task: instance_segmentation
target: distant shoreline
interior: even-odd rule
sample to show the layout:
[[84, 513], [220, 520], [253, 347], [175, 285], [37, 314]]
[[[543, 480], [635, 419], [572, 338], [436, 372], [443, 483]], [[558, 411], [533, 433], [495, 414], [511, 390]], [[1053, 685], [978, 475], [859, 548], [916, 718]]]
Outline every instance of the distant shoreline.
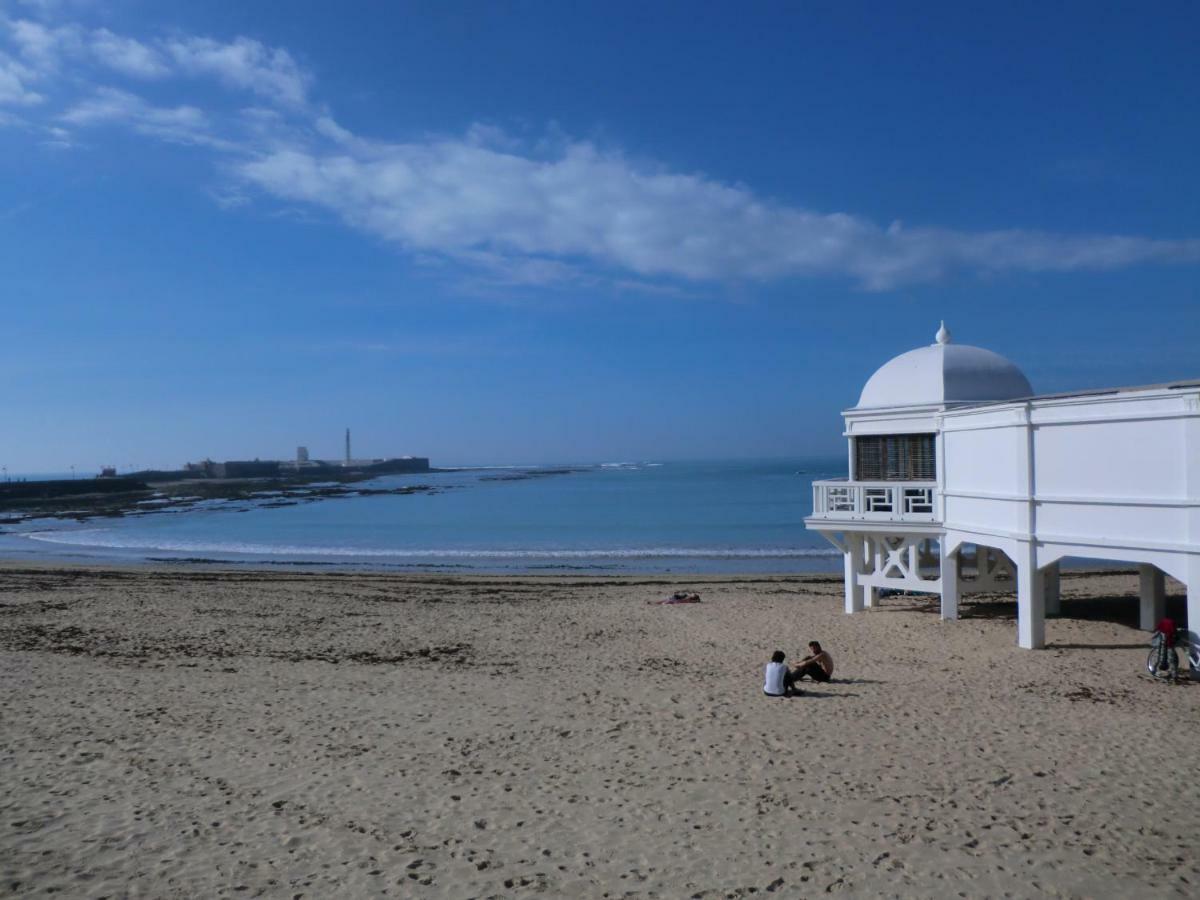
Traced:
[[[409, 485], [393, 488], [349, 487], [395, 474], [414, 475], [437, 475], [459, 472], [458, 468], [431, 468], [423, 472], [399, 473], [362, 471], [340, 472], [323, 470], [320, 474], [249, 478], [200, 478], [166, 481], [141, 481], [131, 478], [116, 479], [117, 490], [105, 489], [112, 483], [100, 478], [77, 481], [81, 490], [75, 493], [63, 492], [59, 481], [44, 482], [55, 487], [43, 496], [5, 496], [4, 484], [0, 484], [0, 526], [22, 524], [30, 519], [47, 518], [84, 522], [99, 518], [115, 518], [192, 508], [204, 501], [256, 502], [264, 508], [342, 498], [393, 494], [436, 493], [443, 489], [434, 485]], [[572, 473], [581, 469], [564, 467], [523, 473], [507, 472], [484, 480], [516, 480]], [[42, 482], [12, 482], [27, 489]]]
[[[797, 480], [796, 501], [781, 514], [777, 504], [762, 504], [765, 483], [777, 494], [779, 477], [792, 488], [792, 464], [762, 476], [755, 467], [701, 470], [701, 475], [663, 476], [660, 467], [595, 465], [444, 469], [429, 474], [366, 480], [351, 472], [335, 483], [299, 479], [207, 480], [169, 481], [152, 485], [157, 491], [102, 497], [55, 498], [38, 509], [23, 499], [21, 512], [0, 523], [0, 560], [50, 560], [72, 564], [189, 565], [210, 570], [214, 568], [402, 573], [573, 574], [660, 573], [759, 574], [783, 571], [830, 574], [840, 570], [841, 558], [833, 548], [806, 536], [799, 525], [807, 492]], [[510, 531], [503, 511], [521, 503], [532, 497], [530, 510], [516, 513], [522, 527]], [[311, 506], [317, 499], [366, 498], [355, 508]], [[731, 512], [728, 520], [697, 499], [707, 491]], [[443, 494], [447, 497], [413, 502], [376, 495]], [[653, 517], [672, 509], [652, 530], [643, 527], [639, 515], [648, 510]], [[624, 485], [633, 493], [612, 492], [611, 484]], [[629, 506], [623, 498], [635, 496], [641, 505]], [[609, 498], [615, 496], [625, 504], [614, 508]], [[693, 520], [705, 526], [688, 530]]]

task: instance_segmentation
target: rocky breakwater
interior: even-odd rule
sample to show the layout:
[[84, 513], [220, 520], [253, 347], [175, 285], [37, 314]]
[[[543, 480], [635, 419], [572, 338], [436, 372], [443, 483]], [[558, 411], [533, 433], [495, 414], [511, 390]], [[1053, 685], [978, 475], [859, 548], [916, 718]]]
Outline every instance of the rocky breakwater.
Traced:
[[355, 473], [334, 478], [324, 473], [319, 481], [302, 477], [242, 479], [198, 479], [150, 484], [130, 478], [73, 480], [38, 482], [13, 482], [0, 484], [0, 525], [17, 525], [34, 518], [58, 518], [85, 521], [100, 517], [116, 517], [152, 514], [216, 502], [240, 503], [258, 507], [278, 507], [346, 497], [391, 494], [432, 493], [442, 489], [429, 485], [409, 485], [398, 487], [370, 487], [357, 484], [375, 476]]

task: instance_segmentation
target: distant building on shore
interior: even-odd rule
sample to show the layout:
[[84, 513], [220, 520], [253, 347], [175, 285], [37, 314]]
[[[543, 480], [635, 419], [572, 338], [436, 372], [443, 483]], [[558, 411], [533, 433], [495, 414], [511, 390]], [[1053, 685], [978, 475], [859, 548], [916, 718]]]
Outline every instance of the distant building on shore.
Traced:
[[400, 474], [429, 472], [429, 458], [408, 456], [388, 458], [351, 458], [350, 429], [345, 430], [345, 457], [340, 460], [312, 460], [307, 446], [298, 446], [294, 460], [234, 460], [218, 462], [206, 458], [202, 461], [186, 463], [181, 470], [131, 473], [135, 477], [157, 481], [193, 478], [230, 479], [287, 477], [302, 473], [309, 476], [327, 472], [332, 476], [360, 472], [364, 474]]
[[277, 477], [280, 473], [282, 464], [278, 461], [263, 461], [258, 459], [250, 461], [229, 461], [213, 464], [213, 473], [210, 477], [221, 479]]
[[[218, 479], [268, 477], [277, 476], [280, 471], [281, 463], [277, 461], [233, 461], [217, 462], [207, 459], [201, 462], [185, 464], [183, 471], [189, 477]], [[134, 473], [140, 475], [146, 473]]]
[[[282, 474], [301, 472], [309, 474], [319, 474], [323, 471], [336, 475], [357, 472], [385, 474], [430, 472], [429, 458], [407, 456], [396, 458], [357, 459], [333, 461], [325, 460], [286, 461], [277, 464]], [[211, 477], [244, 477], [215, 475]]]
[[805, 522], [844, 553], [845, 611], [850, 614], [878, 604], [884, 590], [939, 594], [942, 619], [957, 619], [959, 598], [964, 594], [1017, 589], [1018, 646], [1035, 649], [1045, 644], [1044, 616], [1060, 612], [1059, 565], [1064, 557], [1137, 563], [1140, 573], [1140, 626], [1150, 631], [1164, 615], [1164, 571], [1187, 586], [1187, 624], [1195, 641], [1200, 630], [1200, 381], [1038, 396], [1013, 362], [982, 348], [953, 344], [943, 324], [934, 344], [901, 354], [877, 370], [864, 387], [857, 405], [843, 412], [848, 443], [849, 479], [813, 482], [813, 513]]
[[[393, 460], [363, 458], [357, 459], [353, 457], [351, 450], [351, 433], [349, 428], [346, 428], [344, 436], [344, 455], [342, 460], [337, 464], [345, 468], [357, 469], [377, 465], [385, 462], [389, 462]], [[400, 459], [412, 459], [412, 457], [404, 457]], [[329, 461], [328, 465], [335, 465]]]

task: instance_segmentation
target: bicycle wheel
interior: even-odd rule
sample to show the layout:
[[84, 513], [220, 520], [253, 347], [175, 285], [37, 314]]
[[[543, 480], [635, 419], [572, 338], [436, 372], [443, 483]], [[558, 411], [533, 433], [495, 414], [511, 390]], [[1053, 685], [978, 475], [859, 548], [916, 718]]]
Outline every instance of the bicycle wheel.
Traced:
[[[1152, 677], [1159, 678], [1170, 678], [1170, 670], [1169, 663], [1160, 667], [1158, 665], [1158, 649], [1155, 648], [1151, 650], [1147, 660], [1147, 670]], [[1177, 665], [1179, 659], [1178, 648], [1170, 648], [1167, 653], [1173, 654]]]
[[1152, 648], [1149, 653], [1146, 664], [1149, 674], [1153, 677], [1159, 677], [1159, 670], [1157, 665], [1158, 653], [1158, 648]]

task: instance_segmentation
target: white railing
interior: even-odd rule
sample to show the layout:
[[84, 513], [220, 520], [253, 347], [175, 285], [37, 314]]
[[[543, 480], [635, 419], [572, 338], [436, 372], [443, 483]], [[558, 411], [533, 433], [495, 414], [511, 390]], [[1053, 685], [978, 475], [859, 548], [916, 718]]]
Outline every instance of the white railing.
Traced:
[[936, 522], [936, 484], [928, 482], [856, 482], [845, 480], [813, 481], [813, 517], [834, 519], [927, 522]]

